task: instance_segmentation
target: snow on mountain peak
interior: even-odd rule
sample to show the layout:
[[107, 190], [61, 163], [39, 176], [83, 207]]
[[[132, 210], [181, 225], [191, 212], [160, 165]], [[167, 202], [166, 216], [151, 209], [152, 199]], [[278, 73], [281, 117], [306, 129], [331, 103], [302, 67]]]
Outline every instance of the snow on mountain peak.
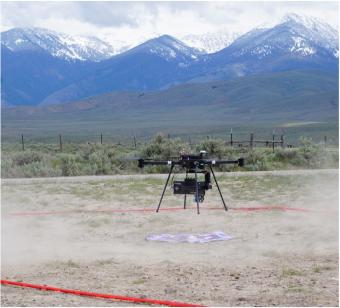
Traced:
[[15, 28], [2, 33], [1, 34], [1, 43], [9, 49], [13, 51], [28, 50], [39, 50], [47, 52], [53, 56], [62, 58], [68, 60], [93, 61], [99, 61], [110, 57], [120, 52], [109, 44], [95, 37], [85, 36], [73, 36], [41, 28]]
[[295, 14], [289, 14], [284, 17], [282, 21], [273, 27], [262, 29], [255, 29], [245, 34], [236, 40], [232, 45], [232, 55], [236, 57], [241, 56], [255, 56], [260, 59], [271, 56], [276, 56], [283, 53], [290, 54], [294, 54], [299, 57], [313, 57], [321, 54], [328, 54], [332, 57], [337, 57], [338, 53], [338, 32], [326, 23], [319, 20], [313, 17], [302, 16]]
[[223, 49], [230, 45], [241, 33], [235, 32], [230, 32], [226, 30], [221, 30], [216, 32], [209, 32], [199, 35], [190, 34], [181, 37], [180, 39], [189, 46], [196, 48], [202, 52], [208, 53], [213, 53]]
[[167, 61], [172, 61], [176, 58], [176, 61], [181, 61], [181, 67], [186, 66], [189, 60], [194, 60], [198, 58], [198, 56], [202, 54], [199, 50], [188, 46], [179, 40], [169, 35], [163, 35], [149, 40], [142, 44], [134, 48], [131, 52], [135, 52], [137, 50], [143, 50], [148, 53], [156, 54]]
[[318, 18], [310, 16], [303, 15], [299, 15], [295, 14], [287, 14], [282, 20], [282, 24], [288, 25], [292, 28], [297, 28], [301, 30], [301, 27], [303, 27], [309, 31], [309, 34], [313, 33], [315, 37], [316, 33], [319, 37], [323, 37], [325, 39], [338, 40], [338, 31], [324, 21]]
[[[289, 14], [284, 17], [281, 24], [288, 26], [291, 30], [293, 39], [297, 46], [296, 51], [299, 47], [298, 45], [304, 44], [308, 44], [307, 41], [309, 41], [309, 45], [317, 45], [330, 51], [334, 54], [337, 54], [339, 48], [338, 37], [338, 31], [325, 22], [315, 17], [294, 14]], [[313, 48], [313, 46], [304, 46], [311, 51]], [[311, 52], [308, 54], [312, 54], [315, 52]]]
[[287, 14], [283, 17], [282, 22], [292, 22], [296, 23], [301, 24], [308, 28], [314, 28], [322, 21], [314, 17], [303, 15], [299, 15], [295, 13], [290, 13], [288, 14]]
[[333, 28], [325, 22], [315, 17], [308, 16], [292, 13], [284, 16], [280, 23], [271, 28], [255, 28], [242, 36], [238, 33], [225, 29], [212, 33], [207, 33], [199, 35], [193, 34], [185, 35], [177, 39], [169, 35], [163, 35], [155, 37], [159, 34], [153, 33], [155, 38], [145, 37], [135, 37], [128, 40], [122, 39], [116, 40], [117, 36], [109, 33], [101, 34], [100, 38], [95, 37], [78, 35], [74, 36], [42, 28], [15, 28], [1, 33], [1, 43], [13, 51], [27, 50], [44, 51], [53, 56], [69, 60], [92, 61], [101, 61], [126, 51], [143, 46], [152, 53], [157, 53], [169, 61], [178, 57], [183, 57], [183, 63], [190, 58], [194, 60], [204, 53], [214, 53], [231, 45], [241, 47], [236, 53], [241, 54], [250, 53], [262, 58], [274, 53], [278, 50], [284, 50], [304, 56], [311, 56], [318, 53], [320, 47], [338, 57], [339, 53], [338, 38], [338, 31]]

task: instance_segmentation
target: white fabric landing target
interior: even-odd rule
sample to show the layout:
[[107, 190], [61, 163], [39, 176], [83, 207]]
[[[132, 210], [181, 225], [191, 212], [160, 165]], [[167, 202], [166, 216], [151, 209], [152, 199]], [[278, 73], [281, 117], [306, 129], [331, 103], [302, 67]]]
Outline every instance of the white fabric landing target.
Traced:
[[187, 234], [183, 233], [175, 234], [151, 234], [146, 237], [146, 240], [149, 241], [168, 242], [173, 243], [187, 242], [190, 243], [206, 243], [216, 241], [225, 241], [229, 240], [233, 238], [232, 236], [228, 235], [221, 231], [216, 231], [216, 232], [204, 234]]

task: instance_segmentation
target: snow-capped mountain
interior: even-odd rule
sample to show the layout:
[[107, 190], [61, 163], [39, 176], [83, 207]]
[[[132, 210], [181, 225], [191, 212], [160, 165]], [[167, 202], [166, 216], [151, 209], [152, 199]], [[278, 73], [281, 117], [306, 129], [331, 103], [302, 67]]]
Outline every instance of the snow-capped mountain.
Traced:
[[191, 34], [184, 36], [180, 37], [181, 41], [182, 41], [189, 46], [193, 47], [203, 52], [210, 54], [221, 50], [225, 48], [231, 44], [235, 39], [242, 34], [238, 32], [230, 32], [227, 30], [223, 31], [213, 32], [209, 32], [204, 34], [198, 35]]
[[[132, 48], [124, 46], [124, 41], [116, 41], [113, 35], [109, 43], [101, 39], [83, 37], [72, 37], [42, 29], [13, 29], [2, 33], [2, 59], [1, 63], [2, 75], [2, 99], [9, 104], [17, 105], [21, 104], [32, 105], [43, 103], [56, 103], [70, 101], [112, 91], [144, 91], [157, 90], [186, 82], [194, 82], [231, 79], [242, 76], [293, 70], [316, 70], [337, 73], [339, 62], [338, 32], [326, 23], [314, 18], [290, 14], [274, 27], [266, 28], [257, 28], [235, 39], [230, 45], [215, 53], [205, 53], [219, 48], [217, 42], [228, 44], [227, 39], [223, 41], [222, 36], [208, 47], [201, 39], [202, 45], [196, 44], [197, 48], [190, 47], [182, 41], [168, 35], [164, 35], [151, 39]], [[205, 52], [201, 51], [203, 45]], [[129, 48], [123, 52], [124, 48]]]
[[201, 56], [201, 52], [184, 44], [180, 41], [168, 35], [164, 35], [159, 37], [152, 39], [110, 59], [100, 62], [92, 73], [87, 74], [84, 78], [54, 93], [43, 100], [42, 104], [48, 104], [59, 103], [67, 98], [69, 101], [112, 91], [127, 90], [147, 91], [154, 90], [173, 85], [186, 81], [191, 73], [190, 69], [191, 65], [198, 62]]
[[174, 61], [178, 62], [179, 65], [185, 65], [194, 60], [198, 59], [203, 53], [199, 50], [195, 48], [190, 47], [181, 41], [169, 35], [163, 35], [156, 38], [148, 40], [144, 43], [137, 46], [126, 53], [126, 54], [140, 52], [153, 54], [164, 59], [169, 62]]
[[299, 52], [303, 54], [312, 54], [314, 50], [313, 49], [313, 45], [323, 48], [333, 53], [338, 58], [339, 41], [338, 43], [338, 32], [336, 30], [326, 23], [317, 18], [294, 14], [290, 14], [285, 16], [283, 20], [283, 24], [290, 28], [294, 44], [291, 48], [291, 52]]
[[[145, 42], [161, 36], [156, 34], [152, 37], [148, 36], [141, 36], [129, 41], [127, 40], [123, 41], [108, 34], [99, 36], [100, 38], [89, 36], [73, 36], [41, 28], [15, 28], [1, 33], [1, 43], [13, 52], [22, 51], [44, 51], [53, 56], [61, 59], [68, 60], [93, 61], [98, 62], [127, 51]], [[183, 42], [177, 40], [176, 45], [169, 48], [156, 46], [150, 52], [163, 52], [164, 56], [170, 58], [174, 57], [173, 53], [176, 48], [184, 50], [185, 48]], [[166, 36], [163, 36], [163, 44], [166, 45]], [[197, 56], [193, 55], [194, 59]], [[198, 55], [200, 53], [197, 49]]]
[[272, 28], [266, 29], [256, 29], [247, 33], [236, 40], [230, 47], [229, 52], [232, 51], [231, 57], [250, 56], [255, 56], [259, 59], [267, 57], [275, 56], [279, 53], [286, 53], [292, 56], [305, 57], [317, 56], [323, 53], [329, 53], [336, 57], [338, 54], [338, 32], [329, 25], [314, 17], [300, 16], [295, 14], [285, 15], [281, 23]]
[[1, 34], [1, 43], [13, 52], [20, 51], [44, 51], [53, 56], [67, 60], [94, 61], [100, 61], [108, 58], [127, 49], [125, 42], [117, 42], [114, 46], [95, 37], [85, 36], [73, 36], [41, 28], [15, 28], [2, 33]]
[[209, 78], [220, 79], [230, 78], [242, 76], [250, 74], [298, 69], [310, 69], [337, 70], [338, 66], [338, 32], [327, 24], [313, 17], [299, 16], [295, 14], [291, 14], [284, 17], [280, 23], [271, 28], [256, 28], [241, 36], [226, 48], [204, 59], [205, 63], [201, 65], [204, 69]]

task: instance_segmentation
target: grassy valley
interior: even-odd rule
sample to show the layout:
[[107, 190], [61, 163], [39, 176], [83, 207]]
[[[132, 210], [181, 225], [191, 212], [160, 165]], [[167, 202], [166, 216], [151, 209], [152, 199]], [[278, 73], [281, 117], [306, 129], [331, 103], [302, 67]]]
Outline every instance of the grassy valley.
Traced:
[[174, 136], [198, 139], [210, 135], [226, 138], [232, 127], [239, 138], [248, 138], [251, 132], [262, 138], [270, 138], [273, 129], [279, 134], [285, 134], [290, 142], [297, 142], [300, 136], [313, 137], [317, 143], [326, 135], [331, 143], [337, 143], [338, 135], [338, 78], [336, 74], [318, 71], [290, 71], [238, 78], [234, 80], [180, 85], [162, 91], [146, 92], [113, 92], [66, 104], [32, 107], [4, 108], [2, 114], [2, 134], [3, 142], [17, 141], [22, 132], [28, 139], [39, 141], [54, 141], [60, 133], [71, 142], [96, 141], [102, 132], [108, 142], [129, 140], [135, 135], [141, 140], [146, 140], [159, 131]]

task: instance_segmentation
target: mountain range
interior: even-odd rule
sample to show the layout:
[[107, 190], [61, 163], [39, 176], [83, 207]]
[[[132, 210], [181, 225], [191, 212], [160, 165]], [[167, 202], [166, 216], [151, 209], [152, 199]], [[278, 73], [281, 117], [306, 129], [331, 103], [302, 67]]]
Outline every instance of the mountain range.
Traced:
[[[229, 35], [214, 45], [228, 46], [212, 54], [206, 51], [217, 49], [208, 45], [212, 42], [202, 36], [200, 40], [192, 36], [185, 40], [198, 48], [192, 47], [177, 39], [168, 35], [164, 35], [154, 38], [127, 50], [121, 44], [115, 49], [112, 44], [93, 37], [74, 37], [39, 28], [27, 29], [16, 28], [2, 33], [1, 41], [2, 55], [1, 67], [2, 71], [2, 102], [4, 106], [54, 104], [75, 101], [113, 91], [155, 91], [165, 89], [184, 83], [209, 82], [215, 80], [229, 80], [245, 76], [292, 70], [314, 70], [330, 72], [338, 72], [338, 32], [329, 25], [314, 18], [292, 14], [287, 16], [278, 24], [270, 28], [257, 28], [236, 38]], [[203, 42], [207, 42], [203, 49]]]
[[[51, 55], [66, 60], [92, 61], [97, 62], [104, 60], [128, 50], [150, 39], [161, 36], [161, 34], [154, 34], [154, 36], [149, 36], [139, 37], [132, 41], [116, 39], [108, 34], [103, 35], [99, 38], [91, 36], [78, 35], [74, 36], [42, 28], [15, 28], [1, 33], [1, 40], [3, 45], [14, 52], [26, 50], [45, 51]], [[192, 34], [181, 36], [180, 40], [187, 45], [197, 49], [204, 53], [214, 53], [230, 45], [240, 34], [226, 31], [206, 33], [201, 35], [194, 35]]]

